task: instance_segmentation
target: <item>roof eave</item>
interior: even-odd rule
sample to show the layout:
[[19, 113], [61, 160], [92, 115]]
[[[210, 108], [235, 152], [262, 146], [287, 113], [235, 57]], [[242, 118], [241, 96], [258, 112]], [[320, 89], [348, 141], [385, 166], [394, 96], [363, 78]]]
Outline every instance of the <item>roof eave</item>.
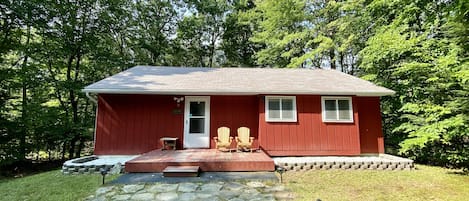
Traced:
[[366, 92], [335, 91], [197, 91], [193, 90], [187, 91], [179, 90], [181, 91], [163, 91], [145, 90], [111, 89], [85, 89], [81, 90], [86, 93], [107, 94], [145, 94], [152, 95], [150, 94], [171, 95], [254, 95], [265, 94], [292, 95], [296, 94], [309, 95], [339, 95], [362, 96], [374, 97], [381, 96], [387, 96], [395, 94], [395, 92], [391, 90], [386, 91]]

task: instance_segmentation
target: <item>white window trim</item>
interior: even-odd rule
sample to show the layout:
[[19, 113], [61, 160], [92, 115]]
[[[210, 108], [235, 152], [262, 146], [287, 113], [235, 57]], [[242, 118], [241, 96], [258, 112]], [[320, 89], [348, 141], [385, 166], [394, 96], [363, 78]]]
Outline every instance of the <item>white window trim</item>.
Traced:
[[[297, 122], [297, 113], [296, 100], [296, 96], [265, 96], [265, 121], [268, 122]], [[280, 101], [280, 118], [278, 119], [273, 119], [269, 117], [269, 100], [271, 99], [292, 99], [293, 103], [293, 118], [291, 119], [283, 119], [282, 116], [282, 101]]]
[[[323, 122], [340, 123], [352, 123], [354, 122], [353, 107], [352, 101], [352, 97], [340, 96], [322, 96], [321, 98], [322, 116], [322, 120]], [[351, 119], [347, 120], [343, 120], [335, 119], [336, 120], [330, 119], [326, 119], [325, 104], [325, 100], [347, 100], [349, 101], [349, 105], [350, 111], [349, 111]], [[336, 105], [337, 107], [337, 117], [339, 117], [338, 111], [338, 105]]]

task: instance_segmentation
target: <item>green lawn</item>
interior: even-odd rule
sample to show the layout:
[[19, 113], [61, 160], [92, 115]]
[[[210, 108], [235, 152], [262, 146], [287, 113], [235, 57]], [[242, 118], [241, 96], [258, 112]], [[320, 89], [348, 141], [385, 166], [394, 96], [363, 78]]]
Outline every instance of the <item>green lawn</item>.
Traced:
[[436, 167], [418, 165], [417, 170], [411, 171], [367, 171], [327, 170], [304, 172], [287, 172], [284, 176], [284, 180], [287, 187], [294, 191], [297, 196], [297, 200], [308, 200], [308, 201], [320, 199], [325, 201], [330, 200], [414, 200], [469, 200], [469, 176], [452, 170]]
[[[288, 172], [284, 174], [284, 181], [287, 187], [295, 192], [298, 200], [313, 200], [320, 199], [324, 201], [331, 200], [469, 200], [469, 175], [458, 174], [454, 171], [442, 168], [418, 165], [416, 171], [353, 171], [339, 170], [300, 172]], [[0, 179], [0, 200], [58, 200], [62, 201], [69, 200], [81, 200], [94, 193], [101, 184], [101, 175], [79, 175], [67, 176], [56, 170], [14, 179]], [[117, 176], [106, 179], [108, 181]]]
[[72, 201], [81, 200], [94, 193], [97, 188], [101, 185], [102, 179], [101, 175], [96, 174], [94, 175], [63, 175], [59, 170], [55, 170], [28, 176], [23, 178], [9, 179], [4, 179], [0, 180], [0, 200], [10, 201], [21, 200], [37, 200]]

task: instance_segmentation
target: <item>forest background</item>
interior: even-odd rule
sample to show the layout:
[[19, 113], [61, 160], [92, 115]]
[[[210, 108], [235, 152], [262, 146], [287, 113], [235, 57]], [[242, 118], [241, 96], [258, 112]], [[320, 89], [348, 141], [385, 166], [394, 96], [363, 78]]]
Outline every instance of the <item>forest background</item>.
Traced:
[[27, 160], [53, 160], [79, 157], [87, 148], [87, 143], [93, 140], [94, 118], [96, 106], [80, 91], [84, 86], [136, 65], [224, 67], [322, 68], [333, 69], [357, 76], [396, 91], [395, 96], [381, 97], [385, 141], [388, 153], [403, 155], [422, 163], [457, 168], [469, 169], [469, 0], [360, 0], [344, 1], [322, 0], [160, 0], [5, 0], [0, 3], [0, 166]]

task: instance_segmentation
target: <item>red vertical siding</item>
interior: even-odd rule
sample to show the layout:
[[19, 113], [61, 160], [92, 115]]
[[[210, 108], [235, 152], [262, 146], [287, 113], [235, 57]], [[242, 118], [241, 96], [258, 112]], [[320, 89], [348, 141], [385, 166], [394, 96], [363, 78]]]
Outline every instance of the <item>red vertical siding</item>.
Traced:
[[[210, 128], [210, 139], [213, 139], [213, 137], [217, 136], [217, 128], [224, 126], [229, 127], [231, 136], [235, 137], [237, 134], [237, 128], [242, 127], [246, 127], [250, 128], [251, 136], [258, 138], [258, 116], [257, 111], [258, 103], [258, 96], [211, 96], [210, 117], [211, 121]], [[211, 149], [215, 147], [213, 140], [210, 141]]]
[[[309, 95], [300, 95], [296, 97], [298, 121], [293, 123], [275, 122], [265, 122], [264, 101], [259, 101], [259, 138], [260, 144], [265, 151], [273, 156], [300, 155], [360, 155], [360, 145], [358, 123], [358, 115], [356, 110], [354, 110], [354, 123], [326, 123], [322, 122], [321, 111], [321, 96]], [[357, 107], [357, 98], [353, 97], [353, 108]]]
[[[301, 155], [358, 155], [362, 153], [384, 153], [378, 97], [353, 97], [354, 123], [323, 123], [321, 115], [321, 96], [315, 95], [300, 95], [296, 97], [297, 103], [298, 121], [293, 123], [271, 122], [265, 122], [265, 111], [263, 96], [211, 96], [210, 107], [211, 118], [210, 127], [211, 139], [217, 135], [217, 127], [226, 126], [230, 128], [232, 136], [236, 136], [236, 129], [243, 126], [251, 128], [251, 135], [258, 139], [259, 145], [272, 156]], [[99, 95], [96, 133], [95, 154], [138, 154], [160, 148], [159, 139], [164, 136], [179, 137], [178, 148], [182, 148], [183, 137], [184, 103], [178, 107], [172, 96], [160, 95], [129, 95], [104, 94]], [[175, 113], [174, 109], [180, 109], [181, 113]], [[209, 147], [214, 148], [212, 139]]]
[[[106, 154], [137, 154], [146, 152], [160, 148], [159, 138], [166, 136], [179, 137], [178, 148], [182, 148], [183, 136], [184, 103], [180, 104], [179, 108], [173, 99], [173, 96], [157, 95], [129, 95], [103, 94], [99, 95], [95, 150], [95, 154], [99, 155]], [[242, 126], [251, 128], [251, 135], [256, 138], [258, 137], [258, 121], [257, 108], [258, 96], [211, 96], [211, 105], [210, 140], [216, 135], [216, 131], [218, 127], [225, 126], [231, 128], [231, 135], [236, 137], [236, 129]], [[176, 109], [181, 109], [181, 114], [176, 114], [172, 111]], [[211, 147], [214, 147], [212, 140]]]
[[360, 135], [361, 153], [384, 153], [384, 146], [382, 128], [380, 108], [380, 101], [379, 97], [359, 97], [358, 105], [360, 122], [359, 121], [360, 131]]
[[[155, 149], [160, 148], [159, 139], [164, 136], [170, 136], [182, 138], [183, 132], [183, 114], [174, 114], [173, 110], [178, 108], [173, 100], [173, 96], [153, 95], [130, 95], [100, 94], [98, 101], [98, 112], [96, 133], [95, 154], [101, 155], [104, 154], [134, 154], [143, 153]], [[183, 104], [181, 104], [179, 109], [183, 110]], [[179, 143], [177, 147], [182, 147]]]

